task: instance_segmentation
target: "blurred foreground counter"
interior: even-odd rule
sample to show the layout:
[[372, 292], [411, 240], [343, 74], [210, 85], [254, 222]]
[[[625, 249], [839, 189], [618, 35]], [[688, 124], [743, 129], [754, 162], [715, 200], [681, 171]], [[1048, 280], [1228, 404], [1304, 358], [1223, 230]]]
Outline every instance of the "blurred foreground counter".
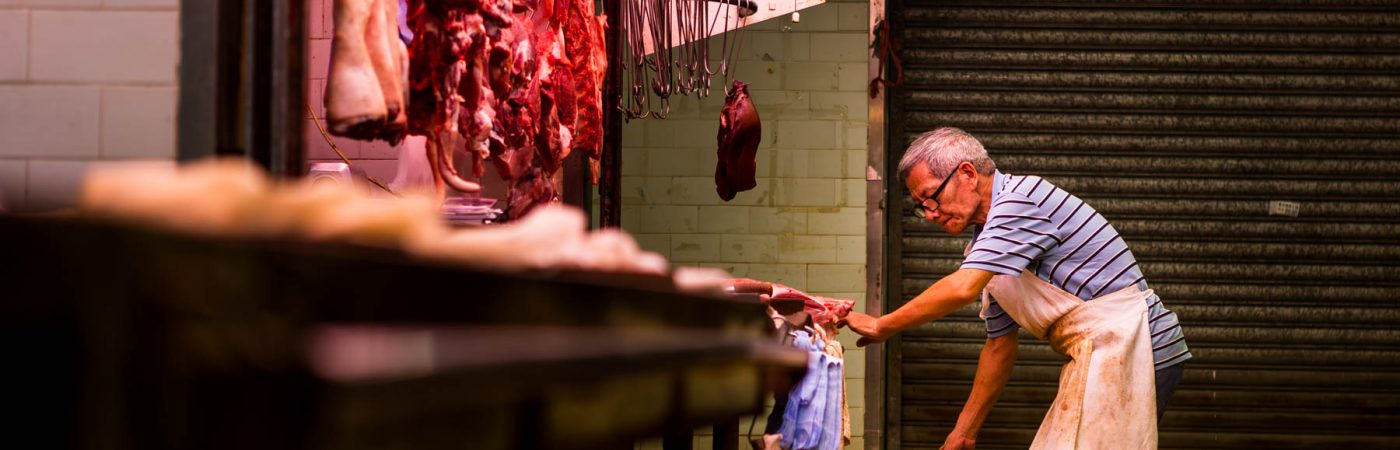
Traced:
[[628, 448], [639, 438], [674, 433], [761, 412], [764, 394], [801, 376], [804, 354], [776, 343], [763, 306], [755, 299], [699, 296], [675, 291], [668, 279], [635, 275], [566, 272], [511, 274], [420, 261], [393, 250], [335, 244], [198, 237], [81, 220], [0, 217], [0, 246], [10, 261], [0, 275], [4, 293], [0, 306], [7, 352], [7, 402], [19, 418], [10, 421], [12, 442], [42, 442], [46, 448], [187, 449], [555, 449]]

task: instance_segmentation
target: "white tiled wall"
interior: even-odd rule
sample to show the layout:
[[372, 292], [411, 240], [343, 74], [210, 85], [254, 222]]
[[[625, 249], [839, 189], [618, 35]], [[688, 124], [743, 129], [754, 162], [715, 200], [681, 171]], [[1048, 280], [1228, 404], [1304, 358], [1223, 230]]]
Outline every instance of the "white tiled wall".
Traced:
[[101, 100], [102, 106], [100, 119], [102, 126], [101, 140], [104, 155], [113, 158], [166, 158], [175, 153], [173, 142], [169, 137], [175, 135], [175, 111], [168, 106], [177, 102], [176, 87], [108, 87], [103, 89]]
[[104, 83], [156, 83], [173, 84], [176, 79], [178, 52], [178, 21], [174, 12], [137, 11], [133, 12], [104, 10], [62, 11], [32, 10], [30, 14], [30, 37], [29, 76], [33, 80]]
[[102, 160], [149, 159], [173, 160], [179, 50], [178, 1], [169, 0], [0, 0], [0, 198], [9, 211], [41, 211], [71, 207], [86, 168]]
[[51, 85], [31, 84], [27, 85], [0, 85], [0, 154], [6, 157], [94, 159], [100, 156], [99, 140], [100, 134], [101, 88], [96, 86]]
[[[838, 0], [802, 11], [800, 24], [781, 17], [745, 29], [744, 46], [740, 51], [736, 78], [747, 82], [762, 122], [762, 139], [757, 159], [757, 187], [723, 203], [715, 192], [716, 138], [719, 112], [724, 100], [721, 90], [707, 99], [673, 98], [671, 116], [664, 120], [644, 119], [625, 124], [623, 134], [623, 224], [645, 248], [664, 254], [677, 264], [720, 267], [736, 275], [779, 282], [819, 295], [857, 299], [857, 310], [864, 311], [865, 267], [865, 168], [866, 164], [868, 7], [865, 1]], [[848, 330], [840, 336], [847, 348], [847, 383], [854, 438], [850, 448], [863, 448], [865, 354]], [[708, 430], [700, 429], [695, 448], [709, 448]], [[645, 442], [638, 449], [659, 448], [659, 442]], [[747, 432], [749, 422], [745, 418], [740, 433]]]
[[27, 11], [19, 10], [6, 10], [0, 9], [0, 55], [5, 55], [0, 60], [0, 82], [24, 80], [27, 74], [28, 62], [28, 24], [29, 16]]

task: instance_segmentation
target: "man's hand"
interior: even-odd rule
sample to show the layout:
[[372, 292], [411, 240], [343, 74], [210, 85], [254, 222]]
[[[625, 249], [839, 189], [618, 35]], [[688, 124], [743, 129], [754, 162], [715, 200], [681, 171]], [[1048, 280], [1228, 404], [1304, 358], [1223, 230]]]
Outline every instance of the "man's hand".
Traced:
[[890, 337], [881, 332], [878, 325], [878, 318], [855, 311], [851, 311], [842, 322], [849, 328], [862, 336], [857, 342], [857, 346], [862, 347], [874, 343], [882, 342]]
[[954, 430], [947, 438], [944, 443], [940, 448], [940, 450], [971, 450], [975, 449], [975, 439], [964, 436], [960, 430]]

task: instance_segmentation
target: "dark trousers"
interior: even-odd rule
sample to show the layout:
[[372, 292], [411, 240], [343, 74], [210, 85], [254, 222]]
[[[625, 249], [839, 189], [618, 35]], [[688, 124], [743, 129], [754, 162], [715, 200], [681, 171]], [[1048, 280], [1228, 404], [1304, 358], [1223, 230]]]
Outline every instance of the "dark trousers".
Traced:
[[1166, 410], [1167, 405], [1183, 375], [1184, 369], [1184, 362], [1163, 368], [1155, 371], [1156, 399], [1157, 413], [1158, 423], [1160, 424]]

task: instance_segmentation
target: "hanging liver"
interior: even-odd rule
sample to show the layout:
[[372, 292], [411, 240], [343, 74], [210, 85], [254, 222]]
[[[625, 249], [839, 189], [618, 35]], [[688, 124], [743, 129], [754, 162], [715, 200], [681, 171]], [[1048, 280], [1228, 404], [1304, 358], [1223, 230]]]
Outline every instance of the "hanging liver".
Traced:
[[716, 188], [718, 194], [725, 201], [732, 200], [737, 193], [756, 187], [755, 172], [755, 156], [761, 137], [761, 126], [759, 117], [747, 90], [747, 84], [738, 80], [734, 80], [721, 113], [718, 135], [718, 161], [715, 174]]

